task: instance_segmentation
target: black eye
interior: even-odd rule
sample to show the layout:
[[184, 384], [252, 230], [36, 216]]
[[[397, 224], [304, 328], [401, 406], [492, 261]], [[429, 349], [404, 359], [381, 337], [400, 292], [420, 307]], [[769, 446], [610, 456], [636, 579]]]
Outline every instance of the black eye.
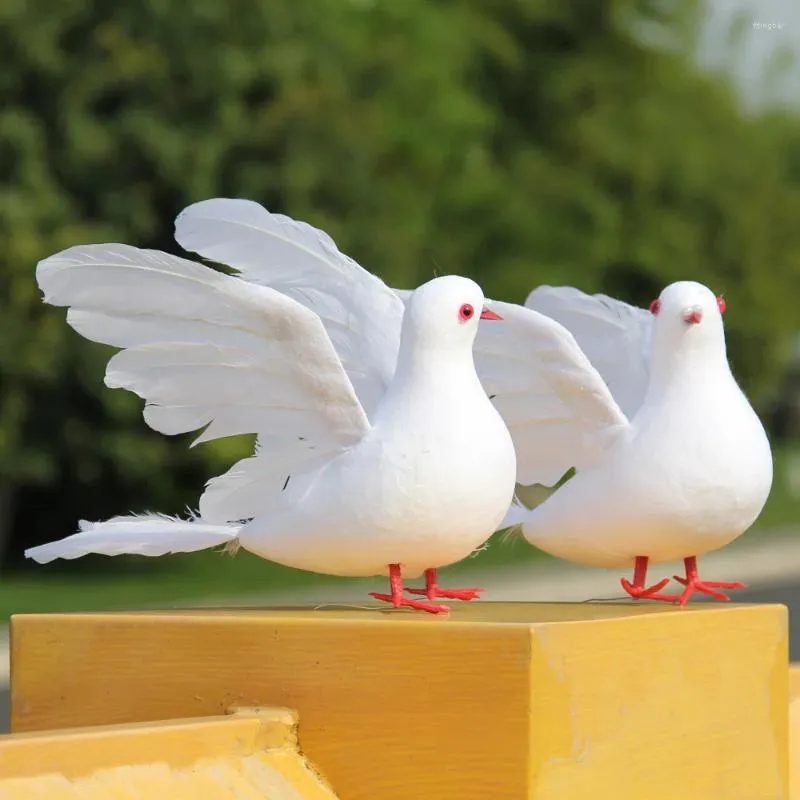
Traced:
[[459, 319], [463, 322], [468, 321], [474, 314], [474, 309], [472, 305], [468, 304], [463, 304], [459, 311]]

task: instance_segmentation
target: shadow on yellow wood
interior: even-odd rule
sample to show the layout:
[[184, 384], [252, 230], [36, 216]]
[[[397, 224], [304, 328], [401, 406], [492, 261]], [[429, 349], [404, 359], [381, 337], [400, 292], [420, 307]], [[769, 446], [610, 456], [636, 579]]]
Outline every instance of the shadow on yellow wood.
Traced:
[[108, 800], [116, 798], [135, 800], [336, 800], [334, 794], [300, 752], [297, 739], [296, 715], [287, 709], [242, 709], [233, 716], [77, 729], [47, 733], [0, 736], [0, 800]]
[[620, 794], [648, 800], [769, 800], [788, 797], [788, 643], [786, 609], [782, 606], [698, 605], [684, 610], [647, 604], [570, 604], [476, 603], [455, 606], [449, 618], [367, 609], [316, 609], [200, 610], [184, 612], [16, 616], [12, 621], [12, 729], [16, 731], [218, 714], [232, 704], [289, 706], [300, 711], [304, 749], [346, 800], [406, 800], [412, 793], [430, 800], [619, 800]]

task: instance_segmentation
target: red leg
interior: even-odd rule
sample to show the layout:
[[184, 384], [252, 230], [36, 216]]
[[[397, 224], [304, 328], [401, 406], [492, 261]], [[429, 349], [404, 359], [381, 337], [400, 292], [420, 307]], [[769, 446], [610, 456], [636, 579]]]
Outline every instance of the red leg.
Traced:
[[684, 559], [686, 573], [686, 577], [674, 576], [675, 580], [685, 587], [683, 594], [674, 596], [674, 600], [678, 601], [681, 607], [685, 606], [690, 597], [697, 591], [719, 600], [729, 600], [729, 596], [714, 589], [729, 589], [746, 588], [746, 584], [738, 582], [704, 581], [699, 578], [697, 566], [697, 558], [693, 556]]
[[648, 599], [666, 601], [672, 601], [672, 596], [658, 594], [669, 582], [668, 578], [663, 579], [657, 583], [649, 587], [645, 587], [649, 558], [646, 556], [636, 556], [635, 561], [633, 583], [629, 582], [625, 577], [621, 579], [622, 588], [632, 597], [636, 599]]
[[390, 594], [376, 593], [374, 592], [368, 593], [373, 597], [384, 602], [391, 603], [394, 608], [407, 607], [436, 614], [439, 613], [448, 613], [449, 609], [447, 606], [407, 599], [403, 595], [403, 587], [401, 569], [400, 564], [391, 564], [389, 567]]
[[477, 588], [455, 589], [443, 589], [438, 586], [437, 570], [434, 567], [425, 571], [425, 578], [426, 584], [425, 589], [410, 588], [405, 590], [409, 593], [426, 596], [430, 601], [438, 598], [447, 599], [470, 600], [478, 598], [483, 589]]

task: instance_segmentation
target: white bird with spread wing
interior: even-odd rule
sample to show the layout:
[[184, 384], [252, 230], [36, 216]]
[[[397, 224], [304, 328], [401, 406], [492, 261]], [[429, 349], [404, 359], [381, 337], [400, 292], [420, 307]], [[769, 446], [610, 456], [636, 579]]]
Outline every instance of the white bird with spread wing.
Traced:
[[[503, 524], [520, 525], [527, 541], [560, 558], [595, 566], [634, 566], [634, 581], [622, 580], [622, 586], [632, 597], [686, 603], [695, 591], [726, 600], [720, 589], [742, 588], [742, 583], [700, 580], [696, 557], [725, 546], [745, 532], [758, 517], [770, 493], [773, 472], [771, 449], [762, 424], [733, 377], [727, 358], [722, 317], [726, 302], [701, 284], [684, 280], [666, 287], [647, 312], [601, 295], [590, 297], [574, 289], [543, 287], [532, 292], [526, 304], [531, 314], [543, 313], [569, 327], [571, 334], [559, 325], [556, 350], [545, 356], [544, 373], [558, 401], [556, 410], [534, 403], [525, 411], [517, 406], [505, 377], [500, 380], [505, 389], [498, 405], [516, 441], [520, 463], [536, 466], [525, 474], [529, 482], [549, 483], [564, 467], [576, 467], [576, 475], [532, 511], [515, 504]], [[674, 576], [685, 587], [680, 594], [661, 594], [669, 579], [646, 586], [648, 562], [685, 561], [685, 577]], [[539, 443], [538, 455], [529, 459], [527, 448]], [[552, 444], [535, 430], [554, 433]], [[538, 329], [542, 322], [528, 320], [523, 324]], [[526, 436], [514, 435], [521, 426]]]
[[[426, 589], [406, 590], [428, 598], [473, 599], [480, 590], [449, 590], [438, 587], [436, 568], [461, 560], [486, 541], [506, 513], [514, 491], [515, 455], [509, 432], [478, 381], [471, 353], [479, 319], [501, 319], [486, 308], [480, 287], [471, 280], [450, 275], [430, 281], [412, 294], [406, 307], [390, 290], [383, 303], [358, 304], [362, 287], [381, 283], [339, 252], [330, 237], [302, 223], [270, 215], [272, 251], [264, 256], [286, 268], [289, 283], [302, 273], [304, 264], [323, 261], [349, 304], [345, 314], [334, 293], [325, 296], [329, 336], [318, 315], [286, 294], [258, 283], [257, 273], [234, 277], [181, 258], [122, 245], [76, 246], [40, 262], [36, 276], [47, 303], [69, 307], [67, 322], [86, 338], [123, 349], [108, 361], [106, 385], [131, 390], [146, 400], [144, 418], [152, 428], [169, 435], [204, 429], [198, 441], [246, 433], [258, 434], [257, 452], [209, 483], [200, 501], [200, 517], [184, 521], [157, 515], [118, 517], [100, 523], [82, 523], [79, 534], [25, 551], [40, 563], [92, 553], [157, 555], [193, 551], [228, 543], [291, 567], [341, 576], [389, 575], [391, 593], [372, 595], [383, 601], [437, 613], [447, 606], [405, 598], [402, 580], [426, 573]], [[382, 326], [392, 329], [391, 345], [384, 344]], [[303, 291], [323, 291], [324, 281], [316, 288], [309, 282]], [[358, 284], [349, 279], [353, 271], [360, 271]]]
[[[511, 432], [517, 453], [518, 483], [553, 486], [573, 466], [578, 473], [535, 510], [513, 505], [502, 526], [521, 525], [528, 541], [555, 556], [592, 566], [634, 566], [634, 580], [621, 582], [631, 596], [684, 603], [696, 590], [724, 600], [719, 588], [737, 588], [742, 584], [699, 580], [696, 558], [737, 538], [756, 520], [770, 492], [772, 477], [771, 451], [763, 427], [732, 376], [727, 359], [722, 318], [724, 302], [699, 283], [679, 282], [667, 287], [648, 312], [603, 295], [590, 296], [572, 288], [540, 287], [532, 292], [525, 306], [491, 302], [504, 319], [503, 326], [480, 326], [474, 350], [478, 375]], [[410, 292], [394, 291], [352, 262], [338, 264], [334, 271], [324, 259], [304, 259], [302, 264], [274, 257], [273, 216], [253, 201], [215, 198], [189, 207], [176, 219], [176, 239], [186, 249], [236, 269], [291, 296], [319, 313], [346, 365], [356, 363], [351, 354], [360, 347], [352, 332], [378, 342], [382, 353], [397, 352], [401, 314], [395, 312], [395, 297], [410, 298]], [[685, 559], [685, 590], [679, 595], [660, 594], [668, 580], [646, 587], [647, 563]], [[384, 314], [381, 326], [363, 314], [371, 307]], [[357, 325], [347, 324], [353, 314]]]

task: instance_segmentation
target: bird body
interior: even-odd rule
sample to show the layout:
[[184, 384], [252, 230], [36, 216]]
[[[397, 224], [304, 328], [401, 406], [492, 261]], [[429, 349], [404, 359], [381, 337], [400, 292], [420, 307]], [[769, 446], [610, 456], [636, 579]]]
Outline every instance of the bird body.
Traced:
[[[659, 315], [663, 315], [665, 330], [660, 330], [658, 317], [654, 322], [649, 383], [640, 408], [598, 462], [577, 470], [576, 475], [542, 504], [525, 515], [522, 528], [527, 541], [559, 557], [596, 566], [623, 566], [646, 554], [654, 562], [700, 555], [728, 544], [749, 528], [763, 508], [772, 482], [772, 453], [763, 426], [733, 377], [726, 356], [721, 317], [714, 294], [697, 283], [683, 282], [670, 286], [662, 295]], [[703, 318], [697, 323], [686, 323], [683, 318], [686, 307], [699, 306]]]
[[[209, 482], [200, 500], [200, 515], [186, 521], [148, 514], [82, 524], [78, 534], [25, 551], [41, 563], [93, 553], [158, 555], [195, 550], [226, 543], [288, 566], [335, 575], [390, 575], [392, 593], [374, 597], [436, 613], [446, 607], [403, 598], [402, 577], [426, 576], [426, 596], [473, 598], [478, 590], [442, 590], [436, 583], [436, 568], [461, 560], [487, 540], [502, 519], [513, 497], [516, 460], [511, 437], [476, 376], [471, 350], [480, 319], [501, 319], [485, 307], [481, 288], [469, 279], [449, 275], [424, 283], [404, 304], [385, 286], [341, 254], [322, 232], [285, 218], [267, 214], [269, 232], [283, 258], [320, 259], [332, 269], [343, 268], [336, 286], [346, 293], [349, 274], [385, 287], [383, 308], [388, 343], [381, 344], [381, 318], [373, 316], [376, 305], [335, 320], [339, 328], [326, 328], [316, 312], [277, 289], [162, 253], [118, 245], [75, 246], [40, 263], [36, 273], [47, 303], [69, 306], [68, 322], [87, 338], [122, 348], [108, 363], [106, 384], [133, 391], [146, 400], [144, 419], [155, 429], [170, 435], [204, 428], [196, 442], [242, 433], [258, 434], [256, 453]], [[373, 335], [358, 351], [343, 333], [347, 325], [364, 324]], [[330, 339], [339, 336], [341, 358]]]
[[[630, 376], [612, 361], [603, 371], [618, 378], [617, 391], [628, 398], [630, 419], [623, 412], [606, 382], [586, 357], [573, 336], [561, 337], [560, 355], [544, 367], [544, 374], [563, 368], [562, 378], [549, 376], [566, 416], [579, 418], [565, 433], [577, 445], [572, 455], [576, 474], [534, 510], [513, 505], [501, 526], [519, 526], [528, 542], [557, 557], [592, 566], [634, 566], [634, 583], [622, 578], [622, 587], [634, 597], [683, 603], [696, 591], [727, 600], [719, 588], [740, 588], [744, 584], [700, 580], [697, 568], [698, 556], [729, 544], [749, 528], [763, 509], [771, 488], [773, 473], [771, 449], [764, 428], [732, 375], [727, 358], [722, 319], [725, 303], [697, 282], [683, 281], [669, 285], [651, 306], [652, 326], [646, 325], [639, 312], [602, 296], [593, 298], [547, 287], [543, 303], [567, 318], [570, 305], [577, 330], [581, 331], [581, 315], [588, 317], [588, 331], [622, 339], [629, 352], [642, 348], [645, 359], [632, 358]], [[648, 564], [682, 558], [686, 564], [686, 577], [674, 576], [686, 587], [681, 594], [660, 594], [668, 578], [648, 587], [645, 582]], [[539, 453], [533, 461], [534, 470], [546, 471], [549, 466]], [[533, 409], [529, 414], [547, 429], [547, 417]], [[521, 421], [507, 419], [513, 433], [516, 424], [525, 427], [524, 411]], [[522, 466], [525, 471], [526, 450], [520, 447]], [[537, 305], [536, 289], [527, 302]], [[596, 345], [602, 336], [586, 337]], [[534, 316], [528, 324], [542, 327]]]
[[455, 355], [450, 348], [428, 350], [411, 341], [407, 359], [402, 342], [398, 372], [374, 415], [373, 425], [361, 442], [308, 476], [290, 480], [277, 507], [246, 524], [238, 536], [242, 546], [263, 557], [292, 567], [338, 575], [386, 575], [389, 564], [400, 563], [405, 577], [414, 578], [433, 565], [445, 566], [463, 559], [485, 542], [501, 521], [512, 497], [516, 465], [511, 437], [476, 377], [469, 349]]
[[682, 559], [688, 554], [700, 555], [725, 546], [750, 527], [760, 513], [769, 493], [772, 473], [771, 452], [761, 424], [740, 392], [725, 414], [712, 402], [697, 401], [693, 386], [675, 402], [647, 408], [632, 421], [631, 429], [610, 448], [601, 464], [581, 470], [541, 505], [526, 514], [523, 529], [527, 541], [552, 555], [591, 566], [614, 567], [631, 566], [638, 555], [647, 554], [653, 563]]

